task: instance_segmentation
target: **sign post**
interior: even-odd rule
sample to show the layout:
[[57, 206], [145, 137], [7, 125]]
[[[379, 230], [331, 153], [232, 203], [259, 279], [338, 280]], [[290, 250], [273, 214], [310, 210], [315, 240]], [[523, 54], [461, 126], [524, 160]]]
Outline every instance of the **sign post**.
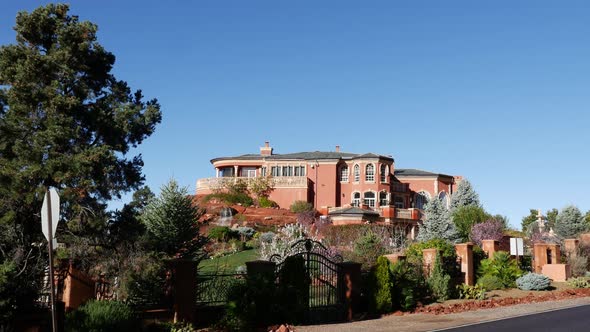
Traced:
[[42, 227], [43, 232], [48, 241], [49, 261], [49, 272], [50, 294], [50, 299], [52, 322], [52, 331], [57, 332], [56, 310], [55, 305], [54, 274], [53, 269], [53, 242], [59, 218], [59, 197], [55, 188], [50, 188], [46, 192], [41, 211]]

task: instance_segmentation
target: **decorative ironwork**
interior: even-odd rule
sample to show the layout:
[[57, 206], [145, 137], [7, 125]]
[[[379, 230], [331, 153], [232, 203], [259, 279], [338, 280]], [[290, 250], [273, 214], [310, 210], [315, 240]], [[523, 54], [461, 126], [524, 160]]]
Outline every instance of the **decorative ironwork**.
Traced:
[[197, 305], [204, 306], [209, 306], [222, 305], [226, 303], [230, 289], [235, 285], [239, 283], [245, 283], [245, 274], [215, 274], [209, 275], [203, 274], [199, 274], [197, 278], [197, 297], [196, 299]]
[[309, 239], [302, 239], [294, 243], [283, 252], [282, 255], [276, 254], [272, 255], [269, 259], [271, 261], [278, 264], [282, 263], [288, 257], [294, 256], [305, 253], [312, 253], [315, 255], [320, 255], [325, 257], [329, 260], [334, 264], [343, 262], [343, 259], [341, 255], [334, 252], [327, 248], [320, 242]]

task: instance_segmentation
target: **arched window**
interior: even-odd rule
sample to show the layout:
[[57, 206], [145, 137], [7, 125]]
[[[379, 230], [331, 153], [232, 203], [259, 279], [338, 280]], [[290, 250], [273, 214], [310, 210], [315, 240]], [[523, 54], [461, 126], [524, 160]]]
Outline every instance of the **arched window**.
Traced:
[[420, 191], [415, 195], [414, 206], [416, 208], [420, 209], [424, 209], [424, 207], [429, 200], [430, 199], [430, 195], [426, 192], [424, 191]]
[[340, 169], [340, 181], [343, 182], [348, 182], [349, 178], [349, 169], [347, 165], [342, 165]]
[[445, 191], [441, 191], [438, 196], [438, 197], [446, 208], [448, 209], [449, 207], [449, 201], [448, 196]]
[[381, 206], [385, 206], [389, 205], [388, 195], [387, 192], [383, 191], [382, 190], [379, 194], [379, 205]]
[[359, 182], [360, 180], [360, 167], [357, 163], [355, 166], [354, 164], [354, 182]]
[[375, 169], [373, 164], [368, 164], [366, 167], [366, 174], [365, 172], [366, 177], [365, 181], [370, 182], [374, 182], [375, 180]]
[[384, 164], [381, 164], [380, 169], [380, 181], [383, 183], [387, 183], [388, 170], [388, 166]]
[[375, 193], [369, 191], [364, 193], [364, 204], [370, 207], [370, 208], [374, 208], [375, 206], [376, 200]]
[[352, 196], [353, 199], [352, 200], [351, 205], [356, 207], [360, 206], [361, 196], [360, 192], [354, 192]]

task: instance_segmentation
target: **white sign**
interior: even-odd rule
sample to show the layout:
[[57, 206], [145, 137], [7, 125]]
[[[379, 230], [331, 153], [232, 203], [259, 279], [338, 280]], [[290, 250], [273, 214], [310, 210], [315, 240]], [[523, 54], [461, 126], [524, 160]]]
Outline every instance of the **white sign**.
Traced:
[[[51, 211], [51, 237], [55, 239], [55, 235], [58, 223], [60, 213], [59, 208], [60, 200], [57, 192], [53, 187], [46, 192], [41, 211], [42, 231], [49, 242], [49, 218], [48, 220], [49, 211]], [[50, 200], [50, 207], [48, 201], [48, 200]]]
[[523, 238], [510, 238], [510, 254], [513, 255], [518, 256], [522, 256], [524, 255]]

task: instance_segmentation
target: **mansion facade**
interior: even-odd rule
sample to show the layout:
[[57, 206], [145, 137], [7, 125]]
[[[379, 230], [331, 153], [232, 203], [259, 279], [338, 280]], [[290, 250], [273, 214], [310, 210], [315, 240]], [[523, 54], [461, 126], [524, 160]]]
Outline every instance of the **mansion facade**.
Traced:
[[274, 181], [274, 188], [269, 197], [282, 208], [289, 208], [294, 201], [302, 200], [310, 203], [323, 214], [330, 214], [334, 220], [354, 220], [365, 221], [366, 218], [380, 218], [384, 221], [408, 221], [421, 219], [421, 212], [427, 200], [436, 196], [448, 205], [453, 191], [461, 177], [435, 173], [414, 169], [396, 169], [394, 160], [391, 156], [379, 155], [371, 153], [360, 154], [341, 152], [338, 145], [333, 152], [304, 152], [284, 154], [276, 154], [266, 141], [259, 154], [248, 154], [232, 157], [220, 157], [211, 160], [216, 172], [215, 178], [206, 178], [197, 180], [196, 195], [210, 194], [218, 187], [220, 182], [229, 178], [250, 178], [271, 175]]

